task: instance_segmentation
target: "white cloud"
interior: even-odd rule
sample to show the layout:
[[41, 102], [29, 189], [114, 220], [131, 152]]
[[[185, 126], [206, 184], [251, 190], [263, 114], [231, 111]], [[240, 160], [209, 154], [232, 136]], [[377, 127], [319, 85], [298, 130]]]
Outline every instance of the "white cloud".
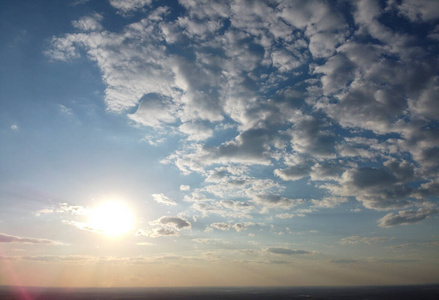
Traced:
[[206, 139], [212, 136], [213, 132], [213, 130], [207, 126], [203, 124], [199, 123], [185, 123], [178, 127], [180, 131], [185, 134], [188, 135], [188, 140], [197, 141], [205, 140]]
[[188, 185], [180, 185], [180, 190], [183, 191], [189, 191], [191, 187]]
[[[309, 212], [318, 207], [334, 207], [351, 197], [369, 209], [386, 210], [414, 207], [417, 199], [434, 195], [439, 163], [439, 133], [437, 125], [438, 105], [439, 62], [432, 46], [437, 27], [432, 21], [439, 17], [435, 3], [427, 1], [388, 1], [385, 5], [376, 1], [343, 2], [333, 5], [326, 1], [278, 2], [246, 1], [179, 1], [185, 9], [174, 20], [173, 7], [152, 8], [151, 1], [134, 0], [119, 1], [111, 0], [111, 5], [124, 15], [140, 10], [144, 16], [136, 19], [117, 32], [111, 32], [102, 28], [102, 15], [95, 14], [72, 22], [78, 32], [53, 38], [48, 55], [54, 60], [73, 60], [85, 53], [100, 69], [105, 87], [105, 100], [109, 110], [126, 114], [135, 126], [147, 126], [155, 130], [146, 138], [155, 145], [170, 133], [181, 141], [162, 162], [174, 164], [184, 174], [195, 172], [203, 178], [202, 187], [192, 187], [193, 194], [185, 196], [185, 200], [194, 202], [190, 208], [206, 216], [211, 213], [226, 216], [251, 218], [257, 205], [265, 213], [271, 209], [288, 210], [297, 205], [307, 205]], [[326, 195], [305, 203], [291, 191], [285, 192], [286, 181], [306, 180], [310, 189], [324, 189]], [[400, 28], [392, 28], [384, 17], [386, 12], [406, 22], [424, 23], [426, 40]], [[429, 213], [408, 210], [399, 214], [388, 214], [379, 224], [410, 223], [410, 214], [413, 220], [424, 220]], [[174, 201], [161, 194], [155, 194], [158, 202], [173, 205]], [[189, 191], [189, 186], [182, 185], [180, 191]], [[287, 217], [289, 212], [276, 214]]]
[[193, 204], [193, 208], [197, 211], [202, 212], [203, 216], [207, 216], [209, 214], [217, 214], [224, 217], [245, 218], [251, 218], [250, 213], [254, 210], [254, 206], [250, 203], [242, 201], [224, 200], [216, 201], [211, 200], [207, 201], [199, 202]]
[[348, 33], [347, 27], [343, 16], [333, 9], [327, 2], [319, 1], [293, 2], [286, 1], [280, 4], [281, 15], [284, 20], [295, 27], [304, 30], [305, 35], [309, 38], [309, 50], [315, 58], [328, 57], [332, 55], [335, 51], [336, 46], [344, 41]]
[[36, 216], [40, 216], [46, 214], [53, 214], [55, 213], [63, 215], [69, 215], [76, 216], [87, 215], [91, 212], [90, 211], [89, 209], [80, 205], [71, 205], [67, 203], [63, 202], [62, 202], [49, 208], [46, 208], [38, 210], [35, 214]]
[[218, 223], [213, 223], [209, 225], [210, 226], [206, 229], [208, 232], [212, 228], [218, 229], [223, 231], [227, 231], [231, 229], [235, 229], [238, 232], [247, 230], [249, 226], [255, 226], [256, 224], [251, 222], [237, 223], [234, 224], [230, 223], [220, 222], [216, 222]]
[[161, 203], [167, 205], [177, 205], [177, 203], [173, 200], [167, 197], [162, 193], [158, 194], [152, 194], [153, 199], [158, 203]]
[[125, 14], [142, 8], [151, 4], [152, 0], [109, 0], [110, 4], [115, 8], [119, 10], [121, 13]]
[[73, 114], [73, 110], [72, 109], [65, 106], [61, 104], [59, 106], [60, 111], [65, 114], [67, 115], [71, 115]]
[[138, 107], [136, 112], [128, 115], [129, 118], [138, 123], [147, 126], [154, 127], [158, 127], [163, 124], [175, 122], [177, 119], [175, 115], [178, 107], [170, 98], [155, 93], [151, 93], [144, 96], [140, 99], [140, 103]]
[[98, 22], [103, 19], [103, 16], [99, 14], [95, 13], [95, 14], [91, 16], [87, 16], [80, 19], [72, 22], [72, 25], [76, 28], [81, 31], [87, 32], [94, 31], [99, 31], [103, 29], [102, 25]]
[[278, 218], [285, 219], [289, 219], [294, 217], [295, 215], [293, 214], [287, 213], [284, 213], [280, 214], [276, 214], [277, 219]]

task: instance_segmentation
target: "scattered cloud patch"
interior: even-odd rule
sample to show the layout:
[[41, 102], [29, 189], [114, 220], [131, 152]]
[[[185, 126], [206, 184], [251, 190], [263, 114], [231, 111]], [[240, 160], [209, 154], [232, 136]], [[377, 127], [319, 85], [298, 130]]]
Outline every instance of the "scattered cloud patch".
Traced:
[[384, 227], [391, 227], [397, 225], [407, 225], [417, 223], [431, 216], [439, 213], [439, 208], [421, 208], [417, 210], [412, 210], [400, 211], [397, 213], [388, 213], [382, 218], [378, 221], [379, 226]]
[[151, 225], [162, 225], [166, 226], [171, 227], [178, 230], [183, 229], [187, 229], [191, 228], [191, 223], [187, 220], [185, 218], [177, 217], [171, 217], [163, 216], [157, 220], [153, 221], [150, 222]]
[[179, 236], [179, 233], [176, 231], [172, 229], [164, 228], [156, 228], [152, 230], [147, 236], [154, 238], [160, 237], [163, 236]]
[[271, 247], [266, 249], [266, 251], [270, 253], [282, 255], [298, 255], [307, 254], [311, 254], [314, 253], [309, 251], [303, 250], [299, 250], [287, 248], [275, 247]]
[[162, 193], [158, 194], [152, 194], [153, 199], [158, 203], [164, 204], [167, 205], [177, 205], [177, 203], [171, 199], [167, 197]]
[[[109, 3], [125, 18], [126, 26], [114, 33], [103, 27], [103, 15], [92, 14], [73, 22], [74, 32], [52, 38], [50, 48], [46, 53], [54, 61], [70, 61], [82, 57], [93, 61], [100, 70], [105, 88], [105, 102], [109, 111], [125, 114], [134, 126], [151, 131], [146, 138], [151, 144], [164, 144], [170, 135], [178, 141], [161, 162], [172, 164], [185, 175], [196, 173], [202, 180], [184, 199], [193, 202], [191, 208], [205, 216], [212, 215], [252, 218], [259, 212], [268, 215], [274, 211], [277, 218], [289, 217], [291, 208], [301, 205], [304, 213], [323, 208], [339, 209], [341, 204], [355, 201], [364, 208], [380, 211], [401, 210], [385, 215], [377, 224], [382, 227], [419, 222], [436, 213], [438, 208], [419, 208], [418, 200], [435, 195], [439, 161], [438, 105], [439, 63], [437, 52], [438, 19], [437, 4], [430, 1], [363, 1], [335, 3], [323, 1], [292, 2], [282, 1], [249, 3], [231, 0], [207, 4], [201, 1], [180, 1], [178, 7], [148, 0], [113, 1]], [[304, 182], [312, 195], [322, 195], [311, 199], [286, 187]], [[155, 201], [174, 206], [174, 201], [161, 194], [155, 194]], [[180, 191], [190, 191], [189, 186], [181, 185]], [[138, 18], [130, 18], [136, 11]]]
[[65, 245], [64, 243], [47, 239], [35, 238], [17, 236], [0, 233], [0, 243], [17, 243], [32, 244], [53, 245]]
[[221, 222], [216, 222], [218, 223], [213, 223], [209, 225], [210, 226], [206, 228], [207, 231], [211, 231], [213, 228], [224, 231], [228, 231], [231, 229], [233, 229], [238, 232], [247, 230], [249, 226], [255, 226], [256, 224], [251, 222], [237, 223], [233, 224], [231, 223]]
[[123, 14], [131, 13], [132, 12], [140, 9], [151, 4], [152, 0], [109, 0], [110, 4], [119, 11]]
[[385, 237], [369, 237], [353, 236], [349, 236], [351, 237], [346, 237], [341, 239], [339, 242], [342, 245], [351, 245], [366, 244], [370, 245], [380, 243], [386, 242], [390, 240], [391, 240], [391, 238]]

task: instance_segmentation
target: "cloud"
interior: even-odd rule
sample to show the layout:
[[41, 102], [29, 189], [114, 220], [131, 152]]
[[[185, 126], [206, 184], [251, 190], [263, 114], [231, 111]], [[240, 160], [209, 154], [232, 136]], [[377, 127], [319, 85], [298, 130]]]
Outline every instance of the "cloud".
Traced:
[[346, 237], [341, 239], [339, 242], [342, 245], [350, 245], [367, 244], [369, 245], [388, 241], [392, 238], [384, 237], [369, 237], [353, 236], [349, 236], [351, 237]]
[[191, 223], [187, 220], [185, 218], [177, 217], [173, 217], [163, 216], [157, 220], [153, 221], [150, 222], [151, 225], [164, 225], [178, 230], [183, 229], [187, 229], [191, 228]]
[[75, 227], [81, 230], [93, 232], [98, 233], [102, 233], [102, 229], [96, 227], [88, 223], [84, 222], [80, 222], [72, 220], [68, 220], [64, 219], [65, 220], [60, 221], [64, 224], [70, 225]]
[[414, 22], [426, 22], [434, 20], [439, 18], [439, 4], [434, 1], [422, 0], [418, 1], [408, 0], [404, 0], [397, 8], [401, 14], [405, 16]]
[[277, 208], [288, 209], [301, 204], [303, 203], [303, 199], [291, 199], [277, 195], [264, 194], [262, 195], [256, 195], [254, 199], [253, 199], [257, 205], [263, 206], [264, 210], [264, 211], [273, 208]]
[[91, 211], [89, 209], [83, 206], [79, 205], [71, 205], [67, 203], [63, 202], [48, 208], [46, 208], [38, 210], [35, 214], [37, 216], [45, 215], [46, 214], [63, 214], [67, 215], [76, 216], [88, 215]]
[[274, 215], [278, 218], [283, 219], [289, 219], [294, 217], [295, 216], [294, 214], [284, 213], [282, 214], [278, 214]]
[[175, 114], [179, 106], [173, 102], [171, 98], [155, 93], [150, 93], [142, 97], [135, 113], [127, 115], [129, 118], [138, 123], [147, 126], [154, 127], [158, 127], [165, 123], [172, 123], [176, 121], [176, 117]]
[[153, 199], [158, 203], [161, 203], [167, 205], [177, 205], [177, 203], [171, 199], [167, 197], [162, 193], [158, 194], [152, 194]]
[[410, 197], [414, 189], [406, 183], [414, 178], [415, 170], [414, 165], [406, 161], [390, 160], [384, 163], [383, 167], [378, 168], [372, 167], [366, 167], [349, 169], [344, 172], [339, 181], [339, 185], [329, 184], [325, 186], [335, 195], [340, 196], [351, 196], [362, 202], [365, 207], [378, 210], [385, 210], [406, 207], [411, 204]]
[[64, 243], [56, 241], [46, 239], [15, 236], [2, 233], [0, 233], [0, 243], [17, 243], [32, 244], [53, 245], [65, 245]]
[[189, 191], [190, 190], [190, 186], [188, 185], [180, 185], [180, 190], [183, 191]]
[[348, 201], [348, 199], [344, 197], [327, 197], [320, 200], [312, 200], [313, 205], [314, 207], [325, 208], [332, 208]]
[[306, 254], [310, 254], [313, 253], [305, 250], [299, 250], [287, 248], [275, 247], [271, 247], [266, 249], [266, 251], [270, 253], [282, 255], [297, 255]]
[[[80, 58], [92, 60], [100, 70], [105, 88], [105, 102], [109, 111], [125, 114], [134, 126], [151, 130], [146, 138], [152, 143], [164, 142], [171, 136], [177, 140], [164, 156], [163, 163], [173, 164], [184, 174], [197, 173], [202, 180], [199, 188], [194, 185], [184, 199], [193, 202], [191, 208], [205, 216], [211, 213], [223, 216], [253, 218], [258, 206], [265, 214], [272, 209], [287, 210], [302, 204], [309, 211], [319, 207], [335, 208], [348, 200], [357, 201], [366, 208], [377, 210], [406, 210], [386, 215], [378, 224], [413, 223], [432, 214], [416, 208], [417, 202], [434, 196], [439, 167], [438, 86], [439, 61], [436, 54], [437, 4], [430, 1], [363, 1], [332, 3], [325, 1], [273, 1], [224, 1], [209, 3], [202, 1], [180, 1], [181, 9], [141, 0], [113, 1], [109, 3], [125, 17], [126, 25], [115, 33], [106, 29], [101, 14], [90, 15], [73, 22], [74, 32], [53, 38], [46, 53], [52, 60], [70, 61]], [[311, 200], [292, 188], [301, 179], [313, 195], [322, 195]], [[173, 201], [162, 195], [157, 201], [171, 205]], [[416, 25], [422, 33], [406, 29]], [[289, 211], [276, 214], [287, 218]], [[189, 187], [182, 185], [180, 191], [188, 191]], [[137, 11], [138, 17], [130, 18]]]
[[164, 228], [156, 228], [151, 231], [151, 232], [146, 235], [153, 238], [155, 238], [163, 236], [179, 236], [179, 233], [176, 231], [172, 229]]
[[201, 123], [185, 123], [178, 127], [180, 131], [185, 134], [188, 135], [188, 140], [198, 141], [207, 139], [208, 138], [212, 136], [213, 132], [213, 130], [207, 126]]
[[101, 31], [103, 28], [101, 24], [99, 23], [103, 18], [103, 16], [99, 14], [96, 13], [91, 16], [87, 16], [80, 19], [72, 22], [72, 25], [79, 30], [84, 32], [97, 31]]
[[291, 166], [286, 169], [276, 169], [274, 172], [275, 175], [286, 181], [291, 180], [289, 181], [293, 181], [301, 179], [305, 177], [309, 176], [312, 167], [306, 164], [300, 164], [302, 165], [297, 165]]
[[212, 228], [218, 229], [223, 231], [227, 231], [231, 229], [235, 229], [238, 232], [247, 230], [249, 226], [255, 226], [256, 224], [251, 222], [237, 223], [234, 224], [230, 223], [220, 222], [216, 222], [218, 223], [213, 223], [209, 225], [209, 227], [205, 230], [209, 231]]
[[115, 8], [117, 9], [123, 14], [129, 13], [135, 11], [151, 4], [152, 0], [109, 0], [110, 4]]
[[411, 210], [399, 211], [397, 214], [393, 213], [388, 213], [378, 221], [380, 227], [391, 227], [397, 225], [407, 225], [417, 223], [435, 214], [439, 213], [439, 209], [437, 208], [422, 207], [417, 210]]
[[309, 41], [308, 49], [315, 58], [331, 56], [335, 51], [336, 45], [344, 41], [345, 37], [347, 34], [347, 27], [344, 20], [344, 17], [331, 8], [328, 3], [317, 1], [296, 2], [283, 2], [280, 6], [282, 18], [288, 23], [299, 29], [303, 30]]
[[221, 239], [217, 239], [201, 238], [196, 238], [198, 239], [193, 239], [191, 240], [197, 243], [204, 244], [208, 244], [210, 245], [221, 246], [233, 244], [231, 242], [222, 240]]
[[255, 206], [250, 203], [242, 201], [224, 200], [217, 201], [209, 200], [210, 201], [197, 202], [193, 204], [193, 208], [198, 211], [202, 212], [204, 216], [211, 214], [217, 214], [225, 217], [246, 218], [250, 218], [250, 213], [254, 210]]

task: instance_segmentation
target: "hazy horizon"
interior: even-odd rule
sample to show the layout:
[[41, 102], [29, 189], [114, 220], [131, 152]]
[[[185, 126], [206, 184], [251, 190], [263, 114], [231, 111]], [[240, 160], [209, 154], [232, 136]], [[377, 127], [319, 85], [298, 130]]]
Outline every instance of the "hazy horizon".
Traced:
[[284, 286], [355, 286], [437, 284], [439, 275], [439, 1], [409, 0], [336, 1], [332, 0], [301, 1], [101, 0], [2, 0], [0, 10], [0, 285], [67, 287]]
[[439, 285], [420, 285], [418, 286], [350, 287], [266, 287], [242, 287], [176, 288], [94, 288], [74, 289], [56, 288], [36, 289], [29, 288], [18, 290], [13, 290], [0, 287], [0, 299], [42, 299], [46, 300], [51, 299], [97, 299], [109, 297], [113, 299], [147, 299], [154, 300], [177, 299], [225, 299], [238, 300], [251, 299], [255, 300], [276, 299], [302, 299], [309, 298], [318, 300], [341, 299], [349, 300], [360, 299], [391, 300], [391, 299], [406, 300], [413, 299], [436, 300], [439, 293]]

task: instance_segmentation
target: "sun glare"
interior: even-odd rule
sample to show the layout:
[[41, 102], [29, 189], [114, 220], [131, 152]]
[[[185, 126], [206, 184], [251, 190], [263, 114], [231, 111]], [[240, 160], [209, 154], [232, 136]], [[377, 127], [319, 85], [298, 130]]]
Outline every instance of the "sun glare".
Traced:
[[128, 206], [121, 202], [115, 201], [107, 201], [94, 208], [91, 212], [89, 221], [91, 226], [97, 231], [109, 236], [119, 236], [127, 233], [133, 228], [134, 224], [135, 217], [131, 210]]

